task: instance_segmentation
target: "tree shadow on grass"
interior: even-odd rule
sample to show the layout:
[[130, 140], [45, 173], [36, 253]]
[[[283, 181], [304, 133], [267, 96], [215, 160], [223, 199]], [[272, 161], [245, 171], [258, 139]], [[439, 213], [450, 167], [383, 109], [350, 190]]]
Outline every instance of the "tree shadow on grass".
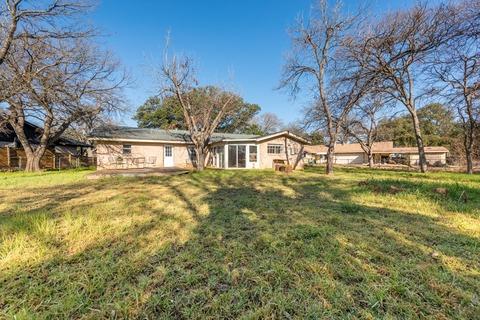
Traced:
[[[328, 205], [320, 204], [312, 193], [324, 192], [325, 182], [306, 181], [305, 186], [294, 187], [281, 177], [282, 184], [293, 187], [294, 196], [286, 196], [278, 190], [257, 190], [255, 181], [243, 182], [236, 188], [229, 181], [203, 199], [210, 207], [210, 214], [199, 223], [192, 236], [167, 262], [169, 272], [163, 283], [150, 293], [151, 298], [141, 309], [140, 316], [153, 317], [161, 315], [191, 317], [296, 317], [321, 316], [330, 317], [391, 316], [414, 317], [420, 315], [438, 317], [473, 317], [475, 308], [471, 299], [479, 287], [479, 281], [472, 282], [472, 273], [479, 262], [475, 257], [479, 254], [475, 239], [439, 225], [431, 218], [393, 210], [387, 210], [351, 204], [351, 191], [335, 187], [333, 181], [327, 181], [335, 200]], [[454, 260], [454, 269], [448, 263]], [[475, 250], [466, 254], [465, 249]], [[439, 256], [431, 256], [439, 251]]]
[[[472, 298], [480, 289], [479, 280], [475, 272], [480, 267], [478, 239], [440, 225], [434, 218], [403, 211], [372, 207], [354, 202], [358, 192], [369, 192], [359, 187], [346, 186], [342, 181], [320, 177], [267, 175], [271, 185], [257, 179], [253, 175], [240, 172], [198, 175], [171, 179], [119, 180], [119, 189], [138, 183], [145, 188], [137, 194], [129, 194], [128, 202], [140, 197], [147, 199], [142, 209], [150, 214], [150, 219], [128, 227], [122, 233], [103, 238], [75, 255], [51, 259], [10, 274], [1, 280], [4, 293], [0, 299], [0, 305], [6, 314], [21, 313], [22, 305], [28, 315], [61, 317], [182, 318], [286, 318], [327, 317], [331, 318], [394, 317], [473, 318], [478, 307]], [[188, 217], [169, 214], [165, 208], [153, 205], [153, 200], [161, 196], [158, 185], [171, 191], [176, 200], [175, 205], [186, 209]], [[192, 225], [184, 241], [173, 230], [161, 228], [171, 222]], [[175, 234], [160, 240], [155, 237], [171, 231]], [[52, 207], [61, 205], [61, 200]]]
[[379, 194], [385, 194], [392, 193], [392, 187], [395, 194], [397, 192], [405, 194], [413, 195], [420, 199], [429, 201], [438, 205], [445, 210], [460, 212], [478, 217], [480, 213], [480, 188], [478, 188], [457, 183], [446, 183], [442, 181], [411, 181], [404, 179], [378, 179], [372, 178], [367, 180], [363, 181], [363, 189], [371, 190]]

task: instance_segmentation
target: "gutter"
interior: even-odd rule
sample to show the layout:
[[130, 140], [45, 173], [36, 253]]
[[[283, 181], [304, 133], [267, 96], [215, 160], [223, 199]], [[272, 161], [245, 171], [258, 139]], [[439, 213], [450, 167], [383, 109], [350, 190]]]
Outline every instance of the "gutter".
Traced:
[[193, 142], [182, 141], [168, 140], [149, 140], [143, 139], [113, 138], [103, 138], [93, 137], [88, 139], [95, 141], [104, 141], [109, 142], [107, 141], [118, 142], [140, 142], [155, 143], [176, 144], [193, 144]]

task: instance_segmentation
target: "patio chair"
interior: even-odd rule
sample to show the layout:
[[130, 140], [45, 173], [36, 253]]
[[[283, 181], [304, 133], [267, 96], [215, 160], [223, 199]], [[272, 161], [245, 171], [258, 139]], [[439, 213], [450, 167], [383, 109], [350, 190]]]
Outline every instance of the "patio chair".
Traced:
[[137, 168], [144, 168], [145, 166], [145, 158], [143, 157], [139, 157], [141, 158], [135, 158], [134, 160], [134, 164], [135, 164]]
[[120, 169], [123, 169], [124, 165], [125, 163], [126, 165], [126, 163], [125, 159], [124, 159], [120, 157], [116, 158], [115, 166], [117, 170], [120, 165]]
[[157, 157], [153, 156], [149, 157], [148, 156], [148, 160], [144, 163], [149, 167], [155, 167], [156, 163]]
[[111, 157], [108, 157], [107, 165], [109, 169], [115, 166], [116, 168], [116, 159], [114, 157], [110, 156]]

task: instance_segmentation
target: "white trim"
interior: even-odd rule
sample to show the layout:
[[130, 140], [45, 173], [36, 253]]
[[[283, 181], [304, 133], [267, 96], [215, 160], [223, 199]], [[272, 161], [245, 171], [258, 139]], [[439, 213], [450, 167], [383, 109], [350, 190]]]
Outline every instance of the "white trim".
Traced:
[[[258, 144], [247, 144], [247, 150], [248, 148], [247, 155], [247, 168], [250, 169], [254, 169], [259, 168], [259, 161], [260, 159], [259, 154], [260, 148]], [[256, 161], [252, 162], [250, 160], [250, 148], [251, 146], [255, 146], [256, 148], [256, 153], [257, 157]]]
[[296, 139], [305, 144], [309, 144], [311, 143], [307, 140], [303, 138], [288, 131], [281, 131], [283, 132], [279, 132], [264, 136], [263, 136], [256, 138], [248, 138], [228, 139], [224, 139], [216, 142], [214, 143], [229, 142], [259, 142], [281, 136], [286, 135], [289, 137]]
[[224, 144], [224, 167], [222, 168], [227, 169], [228, 169], [228, 144]]
[[160, 140], [153, 140], [133, 139], [123, 139], [117, 138], [119, 139], [113, 138], [90, 138], [90, 140], [97, 141], [103, 141], [110, 142], [108, 141], [115, 142], [139, 142], [154, 143], [175, 144], [182, 144], [193, 145], [193, 142], [180, 141]]
[[271, 139], [279, 136], [286, 135], [290, 137], [292, 137], [306, 144], [310, 144], [311, 143], [307, 140], [299, 136], [294, 134], [287, 130], [283, 131], [275, 133], [265, 136], [257, 138], [256, 141], [260, 142], [261, 141]]
[[249, 139], [225, 139], [218, 141], [212, 143], [212, 144], [216, 143], [229, 142], [256, 142], [258, 138], [251, 138]]
[[[254, 143], [245, 143], [240, 142], [236, 143], [225, 143], [223, 147], [224, 147], [224, 158], [225, 162], [224, 167], [226, 169], [255, 169], [260, 168], [260, 147], [258, 144]], [[245, 167], [229, 167], [229, 154], [228, 150], [229, 146], [245, 146]], [[257, 150], [257, 160], [252, 162], [250, 160], [250, 148], [251, 146], [255, 146]], [[238, 150], [237, 148], [237, 152], [238, 154]]]
[[[227, 169], [247, 169], [248, 167], [248, 161], [247, 154], [248, 150], [248, 145], [243, 143], [234, 143], [232, 144], [226, 144], [227, 153], [229, 153], [229, 150], [228, 150], [230, 146], [235, 146], [236, 148], [236, 155], [235, 159], [236, 161], [237, 167], [230, 167], [229, 165], [229, 161], [227, 161]], [[238, 167], [238, 162], [239, 164], [238, 157], [238, 150], [240, 146], [244, 146], [245, 148], [245, 167]]]
[[[415, 152], [413, 151], [409, 152], [373, 152], [376, 153], [382, 153], [399, 154], [416, 154], [420, 153], [417, 151]], [[425, 150], [424, 153], [427, 154], [433, 154], [431, 153], [440, 154], [444, 153], [446, 154], [450, 152], [448, 151], [431, 151]]]

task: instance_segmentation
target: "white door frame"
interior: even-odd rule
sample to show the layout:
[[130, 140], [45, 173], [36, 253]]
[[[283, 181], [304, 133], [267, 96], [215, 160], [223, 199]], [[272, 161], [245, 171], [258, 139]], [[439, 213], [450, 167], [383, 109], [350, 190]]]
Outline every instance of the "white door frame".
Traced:
[[171, 145], [165, 145], [164, 148], [164, 155], [163, 160], [164, 158], [163, 164], [164, 162], [164, 167], [172, 167], [174, 166], [174, 162], [173, 155], [174, 154], [173, 149], [174, 147]]
[[[259, 145], [255, 144], [247, 144], [247, 148], [246, 155], [247, 156], [246, 163], [247, 163], [246, 168], [259, 168], [259, 158], [260, 160], [259, 153], [259, 149], [260, 149]], [[255, 146], [257, 151], [257, 157], [256, 161], [251, 162], [250, 159], [250, 148], [251, 146]]]

